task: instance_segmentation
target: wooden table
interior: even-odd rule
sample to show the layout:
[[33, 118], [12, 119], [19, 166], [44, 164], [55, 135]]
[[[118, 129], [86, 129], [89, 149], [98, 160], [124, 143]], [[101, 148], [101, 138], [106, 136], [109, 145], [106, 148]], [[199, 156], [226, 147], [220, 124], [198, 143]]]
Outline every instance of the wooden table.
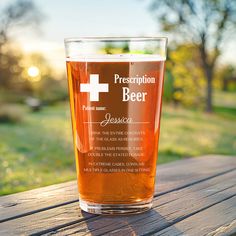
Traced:
[[147, 212], [138, 215], [124, 216], [102, 216], [89, 214], [81, 211], [79, 207], [76, 181], [69, 182], [50, 186], [16, 194], [0, 197], [0, 235], [6, 236], [15, 235], [116, 235], [197, 235], [236, 235], [236, 158], [223, 156], [204, 156], [202, 157], [187, 159], [158, 166], [157, 171], [157, 183], [153, 209]]

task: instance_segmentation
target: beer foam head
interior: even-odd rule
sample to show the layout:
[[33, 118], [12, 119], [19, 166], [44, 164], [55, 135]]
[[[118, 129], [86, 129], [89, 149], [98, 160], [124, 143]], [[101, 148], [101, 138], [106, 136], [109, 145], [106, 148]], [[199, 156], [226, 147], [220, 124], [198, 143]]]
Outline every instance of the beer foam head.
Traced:
[[103, 55], [101, 54], [93, 55], [87, 54], [89, 55], [79, 55], [68, 57], [67, 56], [66, 61], [76, 61], [81, 62], [79, 61], [88, 62], [124, 62], [151, 61], [165, 61], [166, 59], [165, 57], [160, 55], [142, 54], [107, 54]]

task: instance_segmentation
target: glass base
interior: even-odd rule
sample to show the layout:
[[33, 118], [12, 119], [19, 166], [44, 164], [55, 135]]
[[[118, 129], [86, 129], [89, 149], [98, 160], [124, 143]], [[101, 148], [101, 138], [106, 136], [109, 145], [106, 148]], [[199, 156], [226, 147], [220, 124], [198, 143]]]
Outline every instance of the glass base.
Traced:
[[152, 208], [152, 197], [151, 199], [132, 204], [101, 204], [84, 201], [85, 200], [80, 200], [80, 208], [84, 211], [88, 212], [89, 213], [95, 214], [114, 215], [121, 215], [134, 214], [138, 214], [146, 211]]

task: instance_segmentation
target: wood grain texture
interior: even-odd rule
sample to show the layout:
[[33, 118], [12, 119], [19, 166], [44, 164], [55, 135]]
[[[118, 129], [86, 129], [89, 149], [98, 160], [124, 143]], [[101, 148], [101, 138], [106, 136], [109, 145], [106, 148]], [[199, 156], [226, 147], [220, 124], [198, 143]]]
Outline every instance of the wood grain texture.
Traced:
[[[73, 186], [73, 182], [64, 184], [51, 186], [52, 192], [49, 187], [18, 194], [24, 199], [24, 195], [28, 197], [29, 201], [27, 206], [29, 207], [32, 202], [27, 194], [30, 192], [31, 197], [46, 206], [45, 210], [37, 211], [24, 217], [17, 217], [13, 220], [8, 220], [0, 225], [0, 235], [28, 235], [32, 234], [39, 235], [48, 234], [71, 235], [152, 235], [161, 232], [165, 235], [173, 235], [170, 233], [196, 235], [196, 229], [203, 233], [218, 233], [223, 230], [233, 233], [235, 229], [235, 215], [233, 211], [227, 210], [225, 204], [235, 202], [236, 188], [235, 184], [236, 172], [232, 170], [236, 165], [236, 159], [223, 157], [204, 157], [191, 159], [181, 164], [181, 161], [161, 166], [159, 173], [163, 171], [162, 175], [160, 175], [159, 181], [164, 187], [166, 179], [171, 182], [161, 192], [157, 192], [154, 201], [153, 209], [143, 214], [123, 217], [108, 217], [92, 215], [87, 213], [81, 212], [77, 202], [66, 202], [66, 204], [57, 205], [53, 204], [51, 208], [49, 204], [57, 202], [57, 197], [53, 193], [58, 191], [62, 193], [62, 189], [68, 190]], [[200, 214], [207, 214], [211, 208], [211, 213], [217, 213], [217, 209], [224, 208], [223, 213], [231, 215], [223, 221], [218, 217], [210, 221], [208, 229], [203, 223], [202, 231], [198, 229], [197, 225], [193, 222], [191, 227], [186, 227], [193, 217], [197, 217]], [[175, 183], [179, 183], [173, 187], [172, 178]], [[178, 182], [173, 176], [178, 176]], [[4, 197], [6, 204], [8, 196]], [[74, 195], [71, 191], [69, 197]], [[25, 207], [23, 201], [21, 208]], [[41, 194], [45, 193], [46, 199]], [[176, 229], [176, 224], [181, 225]], [[53, 195], [56, 200], [53, 202]], [[211, 171], [206, 171], [208, 167]], [[41, 209], [41, 204], [37, 207]], [[217, 166], [220, 162], [220, 167]], [[215, 207], [220, 205], [220, 208]], [[216, 225], [215, 221], [219, 222]], [[42, 189], [46, 191], [41, 192]], [[211, 170], [217, 170], [216, 172]]]
[[223, 235], [236, 235], [236, 220], [235, 216], [236, 208], [236, 195], [211, 207], [196, 214], [191, 217], [185, 219], [185, 220], [181, 221], [176, 224], [156, 233], [151, 235], [159, 236], [163, 236], [174, 235], [172, 236], [180, 235], [180, 233], [184, 235], [197, 235], [195, 236], [202, 235], [212, 236]]
[[[27, 224], [27, 234], [32, 234], [38, 232], [39, 235], [52, 231], [57, 234], [62, 235], [133, 235], [144, 235], [148, 233], [151, 235], [158, 231], [175, 224], [180, 221], [209, 208], [236, 195], [236, 185], [234, 180], [236, 177], [236, 171], [196, 184], [192, 186], [163, 195], [159, 197], [155, 198], [152, 210], [139, 215], [114, 217], [112, 216], [97, 216], [91, 219], [86, 219], [86, 221], [79, 221], [78, 223], [66, 221], [67, 215], [71, 217], [72, 211], [66, 212], [65, 210], [63, 215], [64, 219], [63, 223], [67, 223], [67, 227], [60, 227], [60, 224], [56, 225], [51, 222], [47, 225], [43, 219], [39, 219], [42, 223], [42, 228], [46, 226], [50, 227], [39, 232], [39, 228], [34, 232], [34, 227], [30, 228], [29, 224]], [[24, 221], [16, 222], [20, 229], [24, 224]]]
[[[156, 186], [155, 197], [176, 189], [180, 189], [206, 178], [210, 178], [230, 170], [236, 166], [236, 158], [225, 156], [213, 156], [209, 155], [200, 157], [187, 159], [163, 165], [158, 166], [157, 171]], [[58, 184], [29, 191], [0, 197], [0, 223], [9, 220], [43, 211], [63, 205], [73, 203], [78, 201], [78, 194], [76, 181], [72, 181], [66, 183]], [[202, 168], [208, 166], [210, 168]]]
[[71, 181], [69, 182], [55, 185], [41, 188], [24, 192], [0, 197], [0, 223], [8, 220], [13, 219], [18, 216], [21, 217], [25, 215], [34, 214], [35, 212], [42, 211], [70, 203], [78, 201], [77, 193], [78, 193], [76, 181]]
[[[158, 187], [154, 201], [154, 206], [152, 210], [139, 215], [114, 217], [97, 216], [86, 213], [80, 211], [77, 200], [77, 192], [76, 187], [72, 190], [76, 183], [72, 182], [64, 184], [56, 185], [9, 196], [0, 197], [0, 205], [9, 203], [8, 197], [16, 197], [20, 203], [11, 207], [5, 207], [0, 210], [2, 218], [9, 219], [0, 224], [0, 235], [28, 235], [32, 234], [39, 235], [49, 234], [68, 235], [152, 235], [162, 232], [165, 235], [172, 235], [175, 226], [178, 224], [176, 235], [186, 232], [187, 235], [196, 235], [197, 226], [193, 221], [191, 227], [186, 227], [191, 219], [201, 214], [213, 214], [218, 209], [222, 209], [222, 217], [226, 214], [231, 215], [220, 223], [220, 216], [209, 222], [209, 227], [203, 225], [203, 230], [198, 232], [219, 233], [224, 229], [224, 232], [232, 233], [235, 229], [236, 214], [225, 206], [228, 204], [236, 204], [234, 196], [236, 195], [236, 185], [235, 187], [236, 172], [231, 169], [236, 168], [236, 159], [229, 157], [207, 157], [195, 158], [164, 165], [158, 167], [157, 187]], [[20, 217], [22, 208], [23, 212], [33, 212], [23, 217]], [[64, 193], [64, 198], [59, 195]], [[10, 220], [12, 216], [16, 219]], [[10, 213], [6, 209], [11, 209]], [[24, 206], [26, 206], [26, 210], [24, 211]]]

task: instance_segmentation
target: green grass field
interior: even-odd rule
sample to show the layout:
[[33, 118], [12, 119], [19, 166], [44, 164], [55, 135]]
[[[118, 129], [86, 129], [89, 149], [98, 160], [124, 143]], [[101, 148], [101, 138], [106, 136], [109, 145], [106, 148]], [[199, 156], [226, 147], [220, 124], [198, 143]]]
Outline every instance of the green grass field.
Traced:
[[[25, 107], [20, 107], [25, 113], [24, 122], [16, 124], [0, 124], [0, 195], [8, 194], [52, 184], [71, 180], [76, 178], [71, 132], [69, 108], [68, 103], [50, 107], [44, 107], [39, 113], [32, 113]], [[163, 107], [159, 148], [159, 164], [169, 162], [174, 160], [207, 154], [215, 154], [236, 155], [236, 105], [225, 107], [221, 105], [215, 108], [215, 114], [206, 114], [199, 111], [189, 110], [182, 108], [174, 108], [169, 105], [164, 104]], [[236, 100], [235, 94], [231, 96]]]

